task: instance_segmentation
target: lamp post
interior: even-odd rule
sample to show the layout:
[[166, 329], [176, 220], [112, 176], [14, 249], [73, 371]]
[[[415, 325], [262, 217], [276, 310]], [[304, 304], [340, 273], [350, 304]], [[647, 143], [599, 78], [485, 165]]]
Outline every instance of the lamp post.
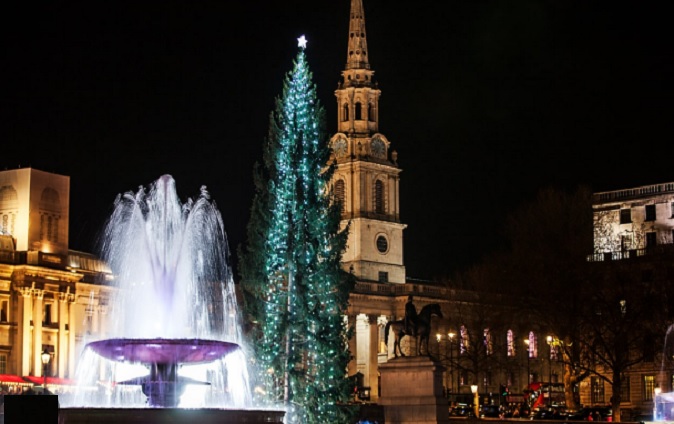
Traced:
[[[450, 374], [450, 380], [449, 387], [453, 386], [453, 339], [455, 335], [455, 333], [451, 332], [448, 333], [449, 348], [449, 352]], [[457, 390], [459, 386], [457, 382]]]
[[524, 342], [527, 347], [526, 351], [527, 359], [527, 387], [525, 388], [529, 389], [531, 383], [530, 364], [531, 353], [530, 352], [530, 342], [528, 338], [523, 340], [525, 341]]
[[441, 335], [440, 333], [436, 333], [437, 347], [438, 360], [440, 357], [440, 349]]
[[47, 389], [46, 384], [47, 386], [47, 367], [50, 361], [51, 357], [50, 353], [45, 349], [42, 353], [41, 355], [41, 359], [43, 364], [43, 375], [44, 379], [43, 390], [43, 394], [45, 393]]
[[552, 358], [553, 340], [552, 336], [547, 336], [546, 340], [549, 346], [549, 371], [548, 392], [548, 406], [552, 406], [551, 390], [552, 384], [551, 380], [552, 372], [551, 368]]
[[470, 386], [470, 387], [473, 394], [473, 398], [474, 414], [476, 418], [479, 418], [479, 404], [478, 385], [474, 384]]

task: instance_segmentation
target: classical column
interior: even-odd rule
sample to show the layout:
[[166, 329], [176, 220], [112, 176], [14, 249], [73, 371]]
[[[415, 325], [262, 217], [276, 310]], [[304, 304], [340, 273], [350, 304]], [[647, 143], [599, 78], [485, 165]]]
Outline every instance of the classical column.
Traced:
[[58, 305], [58, 344], [56, 350], [56, 358], [58, 366], [58, 377], [64, 378], [67, 371], [66, 363], [67, 365], [68, 351], [68, 338], [66, 328], [67, 323], [69, 298], [71, 295], [68, 293], [59, 293], [58, 302], [54, 302]]
[[35, 289], [33, 292], [33, 312], [32, 316], [33, 326], [33, 368], [32, 375], [37, 376], [42, 376], [42, 370], [43, 366], [41, 358], [42, 350], [42, 326], [44, 290]]
[[98, 322], [98, 333], [99, 337], [105, 337], [108, 331], [107, 326], [107, 317], [108, 305], [98, 305], [97, 311], [98, 317], [99, 315]]
[[368, 383], [365, 384], [370, 387], [370, 401], [375, 402], [379, 399], [378, 378], [378, 354], [379, 336], [378, 315], [368, 315], [369, 333], [369, 340], [368, 371]]
[[357, 315], [348, 315], [348, 328], [353, 330], [350, 339], [348, 340], [350, 356], [350, 359], [348, 363], [347, 371], [349, 376], [353, 376], [358, 372], [357, 361]]
[[30, 313], [32, 305], [32, 288], [21, 288], [17, 290], [18, 296], [18, 313], [17, 320], [18, 324], [16, 349], [17, 347], [16, 364], [16, 371], [19, 376], [29, 375], [30, 371], [30, 333], [31, 329], [30, 322]]
[[71, 377], [75, 376], [76, 369], [75, 344], [76, 337], [75, 318], [76, 314], [75, 313], [76, 306], [75, 295], [70, 294], [68, 298], [68, 370], [68, 375]]

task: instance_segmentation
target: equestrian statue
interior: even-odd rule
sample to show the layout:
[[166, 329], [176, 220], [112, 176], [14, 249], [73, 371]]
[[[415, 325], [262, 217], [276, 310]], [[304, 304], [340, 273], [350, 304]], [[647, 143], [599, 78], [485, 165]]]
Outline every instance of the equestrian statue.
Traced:
[[431, 332], [431, 317], [435, 315], [441, 318], [443, 317], [439, 303], [435, 303], [424, 306], [418, 314], [413, 303], [413, 296], [409, 295], [405, 310], [405, 318], [402, 320], [388, 322], [385, 327], [385, 342], [388, 346], [389, 329], [395, 334], [394, 349], [394, 354], [396, 358], [400, 352], [400, 356], [405, 356], [400, 347], [400, 340], [405, 336], [415, 337], [418, 341], [417, 346], [417, 355], [421, 356], [421, 349], [422, 343], [425, 347], [426, 355], [430, 356], [429, 345], [429, 340]]

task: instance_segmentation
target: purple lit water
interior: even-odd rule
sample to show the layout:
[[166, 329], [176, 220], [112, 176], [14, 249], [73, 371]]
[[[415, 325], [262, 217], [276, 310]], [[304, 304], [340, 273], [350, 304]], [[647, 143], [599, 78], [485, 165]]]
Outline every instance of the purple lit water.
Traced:
[[181, 202], [176, 192], [175, 182], [171, 176], [165, 175], [146, 188], [118, 196], [102, 237], [101, 254], [112, 270], [115, 293], [107, 305], [106, 322], [101, 328], [103, 333], [88, 341], [78, 363], [77, 376], [79, 388], [70, 406], [155, 407], [171, 406], [240, 408], [249, 406], [251, 397], [245, 356], [241, 350], [242, 340], [226, 235], [221, 216], [204, 187], [197, 198]]

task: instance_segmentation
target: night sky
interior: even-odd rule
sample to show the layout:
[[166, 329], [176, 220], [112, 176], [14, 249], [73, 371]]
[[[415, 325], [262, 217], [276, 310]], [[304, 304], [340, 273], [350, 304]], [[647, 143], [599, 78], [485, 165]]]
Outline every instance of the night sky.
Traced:
[[[582, 183], [600, 191], [673, 181], [674, 60], [670, 17], [663, 2], [640, 2], [515, 0], [507, 1], [438, 0], [410, 2], [364, 0], [370, 63], [382, 91], [379, 128], [398, 152], [401, 175], [401, 219], [406, 224], [404, 249], [409, 278], [434, 278], [464, 268], [499, 246], [504, 216], [544, 187], [573, 188]], [[116, 194], [147, 185], [165, 173], [174, 176], [182, 199], [196, 195], [205, 184], [221, 210], [232, 250], [243, 240], [252, 196], [252, 167], [259, 160], [271, 110], [297, 52], [297, 38], [304, 33], [309, 41], [307, 55], [320, 98], [327, 111], [327, 129], [332, 135], [336, 126], [335, 89], [346, 60], [350, 0], [174, 1], [126, 2], [81, 1], [23, 2], [4, 7], [1, 28], [2, 44], [0, 112], [1, 169], [29, 167], [71, 176], [70, 248], [93, 252], [96, 237], [111, 211]]]

